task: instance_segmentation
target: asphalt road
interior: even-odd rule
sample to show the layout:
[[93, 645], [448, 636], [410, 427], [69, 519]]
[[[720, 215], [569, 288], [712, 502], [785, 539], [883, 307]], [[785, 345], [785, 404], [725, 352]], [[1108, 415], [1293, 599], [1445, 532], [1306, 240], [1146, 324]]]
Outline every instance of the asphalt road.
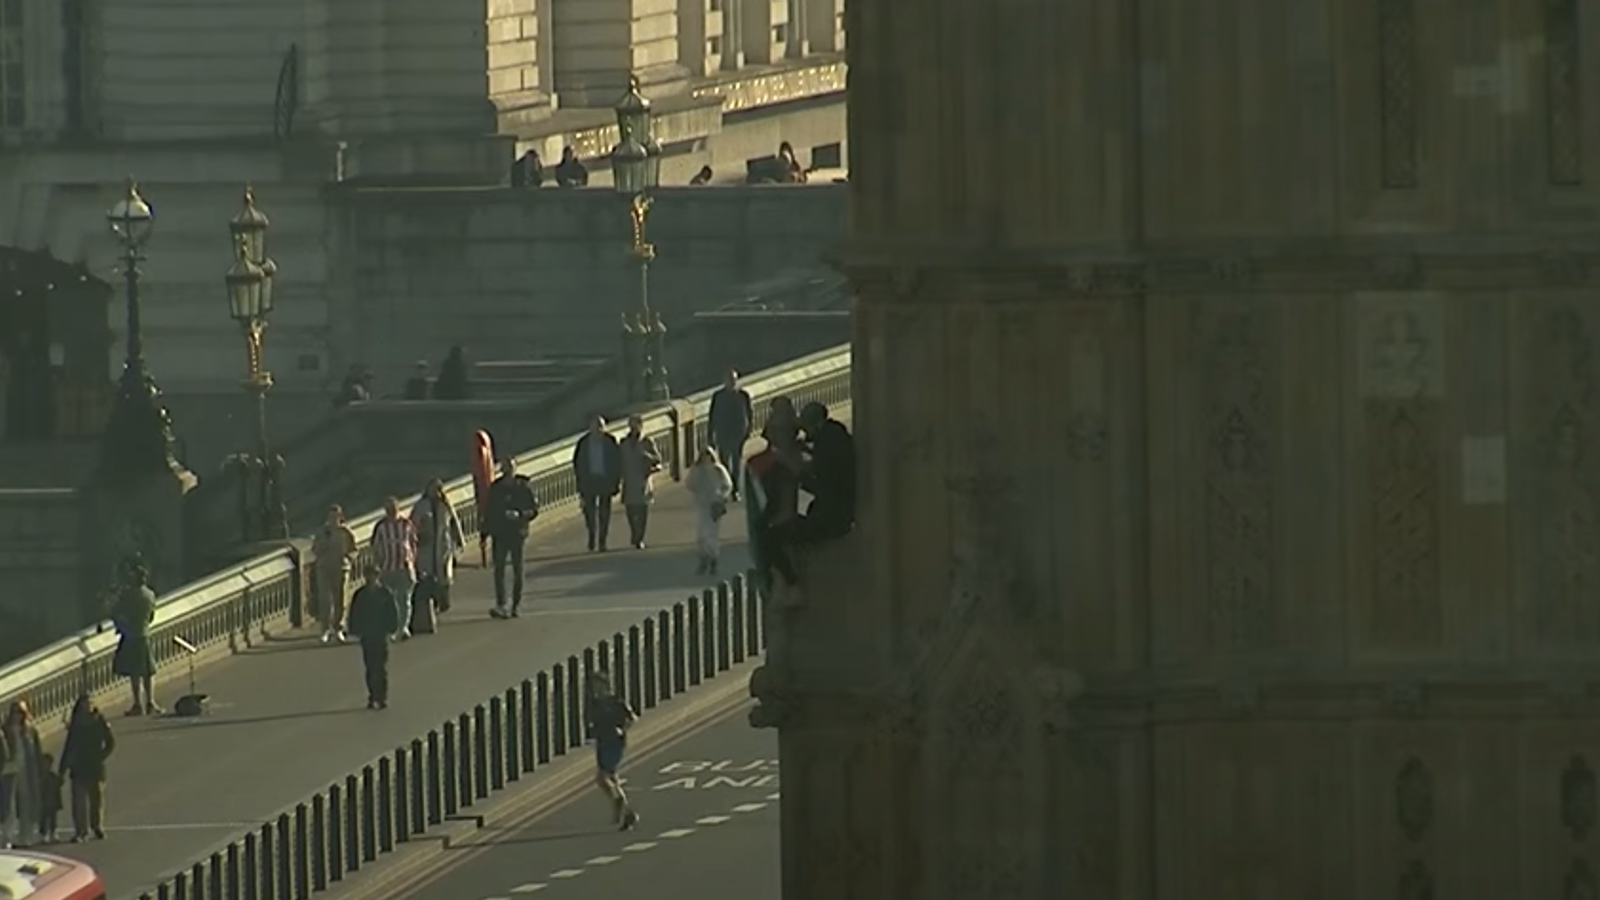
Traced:
[[488, 837], [486, 844], [449, 849], [434, 875], [400, 896], [485, 900], [652, 897], [695, 898], [699, 900], [780, 900], [779, 797], [776, 732], [752, 729], [746, 722], [747, 709], [741, 708], [690, 737], [624, 765], [626, 787], [643, 820], [635, 830], [623, 834], [611, 823], [609, 801], [597, 789], [529, 824], [502, 829]]
[[[713, 583], [713, 578], [695, 576], [692, 513], [686, 493], [674, 483], [659, 492], [646, 551], [584, 552], [584, 529], [575, 515], [535, 533], [530, 540], [528, 587], [522, 618], [506, 622], [488, 618], [493, 591], [487, 570], [478, 569], [476, 547], [464, 555], [473, 565], [458, 569], [454, 610], [443, 618], [439, 632], [395, 646], [391, 667], [393, 690], [390, 710], [367, 712], [359, 652], [354, 646], [322, 645], [314, 634], [292, 635], [201, 669], [198, 688], [214, 697], [211, 715], [195, 720], [119, 718], [122, 703], [106, 703], [120, 743], [111, 763], [108, 797], [108, 840], [69, 847], [68, 852], [100, 870], [115, 900], [135, 896], [293, 804], [507, 688]], [[743, 539], [743, 515], [729, 515], [724, 532], [724, 572], [738, 572], [748, 564]], [[613, 544], [626, 545], [626, 526], [619, 507], [613, 521]], [[167, 701], [185, 690], [176, 682], [165, 689]]]

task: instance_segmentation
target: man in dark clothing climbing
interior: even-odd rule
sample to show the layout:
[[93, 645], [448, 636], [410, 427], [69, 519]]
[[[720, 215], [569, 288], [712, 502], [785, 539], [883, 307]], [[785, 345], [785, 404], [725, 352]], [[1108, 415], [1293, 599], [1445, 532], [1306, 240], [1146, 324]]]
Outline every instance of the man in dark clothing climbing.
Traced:
[[856, 459], [853, 437], [844, 425], [831, 417], [826, 406], [818, 402], [805, 404], [800, 413], [800, 426], [805, 440], [808, 462], [803, 471], [800, 487], [814, 497], [807, 508], [799, 537], [802, 542], [826, 540], [842, 537], [854, 527], [856, 515]]
[[361, 646], [368, 696], [368, 709], [384, 709], [388, 707], [390, 638], [400, 627], [397, 603], [391, 590], [382, 583], [380, 568], [370, 564], [364, 569], [364, 584], [355, 593], [349, 606], [346, 632], [357, 638]]
[[[517, 474], [514, 460], [508, 458], [502, 464], [500, 477], [492, 483], [489, 490], [484, 527], [491, 541], [495, 603], [490, 615], [501, 620], [518, 616], [524, 589], [524, 552], [530, 524], [540, 513], [537, 499], [527, 478]], [[511, 570], [510, 605], [507, 609], [506, 571], [508, 564]]]

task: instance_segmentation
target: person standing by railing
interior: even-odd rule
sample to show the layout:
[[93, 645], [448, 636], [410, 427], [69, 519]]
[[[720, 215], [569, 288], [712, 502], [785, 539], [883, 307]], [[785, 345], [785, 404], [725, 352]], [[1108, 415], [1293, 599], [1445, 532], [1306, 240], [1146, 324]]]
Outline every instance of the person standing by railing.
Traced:
[[327, 643], [336, 639], [341, 643], [345, 642], [344, 619], [349, 587], [349, 577], [358, 554], [358, 544], [353, 531], [348, 527], [342, 507], [335, 504], [329, 509], [325, 523], [314, 538], [313, 547], [317, 613], [323, 627], [322, 642]]
[[119, 641], [113, 657], [112, 669], [115, 674], [129, 679], [133, 701], [127, 716], [156, 715], [161, 712], [153, 698], [153, 678], [157, 670], [149, 634], [155, 615], [156, 595], [148, 584], [147, 571], [142, 563], [132, 562], [127, 566], [110, 614], [119, 636]]
[[116, 746], [115, 737], [108, 723], [88, 695], [81, 695], [75, 703], [68, 724], [60, 761], [60, 771], [70, 783], [70, 804], [74, 830], [74, 842], [81, 842], [92, 834], [97, 840], [105, 837], [103, 826], [104, 800], [108, 760]]
[[[501, 476], [490, 485], [482, 529], [491, 541], [495, 603], [490, 615], [498, 619], [518, 617], [524, 590], [525, 566], [525, 550], [530, 524], [539, 515], [539, 503], [528, 479], [517, 474], [515, 459], [508, 458], [501, 463]], [[507, 607], [508, 588], [506, 583], [508, 566], [511, 580], [509, 588], [510, 603]]]
[[592, 421], [589, 431], [576, 443], [572, 463], [588, 539], [588, 550], [592, 552], [606, 552], [613, 500], [619, 492], [622, 478], [620, 445], [616, 439], [606, 431], [606, 420], [597, 416]]
[[418, 546], [417, 530], [411, 520], [400, 513], [397, 498], [390, 497], [384, 504], [385, 514], [374, 526], [370, 541], [374, 563], [379, 568], [381, 581], [393, 596], [398, 620], [393, 636], [397, 640], [409, 640], [412, 596], [416, 583], [416, 562]]

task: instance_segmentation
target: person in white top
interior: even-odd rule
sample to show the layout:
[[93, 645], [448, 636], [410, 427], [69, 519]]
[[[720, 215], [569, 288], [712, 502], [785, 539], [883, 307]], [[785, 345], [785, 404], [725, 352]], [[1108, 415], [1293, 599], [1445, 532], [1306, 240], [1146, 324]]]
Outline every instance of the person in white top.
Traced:
[[717, 574], [720, 551], [720, 523], [727, 511], [727, 504], [732, 492], [733, 484], [729, 470], [718, 460], [716, 451], [710, 445], [702, 448], [695, 464], [691, 469], [686, 480], [686, 486], [694, 500], [697, 516], [697, 544], [700, 558], [696, 574]]

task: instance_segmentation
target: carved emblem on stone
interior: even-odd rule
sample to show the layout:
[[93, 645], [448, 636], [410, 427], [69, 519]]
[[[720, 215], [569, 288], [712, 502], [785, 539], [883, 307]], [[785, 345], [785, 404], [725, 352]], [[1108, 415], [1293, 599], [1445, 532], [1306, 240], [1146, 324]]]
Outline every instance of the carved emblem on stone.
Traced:
[[1069, 290], [1075, 293], [1088, 293], [1096, 287], [1098, 280], [1097, 268], [1091, 264], [1074, 264], [1069, 266], [1066, 271], [1066, 280]]
[[1391, 254], [1376, 257], [1373, 261], [1373, 274], [1380, 285], [1389, 288], [1408, 288], [1416, 286], [1421, 281], [1421, 263], [1415, 255], [1407, 254]]
[[1362, 370], [1363, 392], [1368, 398], [1394, 400], [1413, 400], [1440, 395], [1443, 391], [1442, 349], [1434, 337], [1440, 331], [1436, 304], [1420, 305], [1392, 304], [1374, 300], [1363, 305], [1363, 326], [1366, 333], [1362, 345]]
[[1600, 900], [1600, 886], [1592, 869], [1586, 861], [1580, 858], [1574, 858], [1571, 863], [1563, 880], [1563, 889], [1562, 900]]
[[1435, 900], [1433, 877], [1426, 864], [1420, 860], [1413, 859], [1408, 862], [1399, 879], [1397, 894], [1400, 900]]
[[1397, 821], [1404, 836], [1412, 842], [1420, 841], [1428, 832], [1434, 820], [1434, 789], [1432, 775], [1419, 758], [1411, 757], [1404, 763], [1397, 776], [1395, 784], [1395, 808]]
[[1082, 411], [1072, 415], [1069, 421], [1067, 437], [1067, 452], [1071, 459], [1088, 462], [1100, 461], [1104, 458], [1108, 439], [1108, 426], [1104, 416], [1097, 413]]
[[1440, 596], [1439, 549], [1439, 465], [1435, 448], [1434, 411], [1422, 403], [1370, 403], [1368, 413], [1373, 522], [1370, 539], [1374, 564], [1372, 623], [1378, 637], [1386, 642], [1428, 643], [1437, 638]]
[[890, 271], [890, 284], [896, 298], [902, 301], [912, 299], [919, 293], [923, 282], [923, 273], [920, 268], [909, 266], [897, 266]]
[[1531, 379], [1528, 398], [1533, 407], [1548, 409], [1535, 481], [1539, 563], [1536, 569], [1536, 605], [1539, 629], [1545, 636], [1563, 640], [1590, 639], [1600, 636], [1600, 618], [1592, 612], [1594, 592], [1600, 588], [1600, 478], [1592, 446], [1597, 434], [1595, 399], [1596, 384], [1592, 334], [1582, 313], [1564, 307], [1543, 316], [1537, 344], [1529, 348], [1529, 358], [1536, 361], [1536, 377]]
[[1231, 649], [1255, 648], [1270, 639], [1273, 628], [1274, 581], [1273, 544], [1275, 506], [1271, 438], [1276, 429], [1273, 398], [1269, 394], [1270, 369], [1256, 322], [1246, 313], [1227, 313], [1212, 321], [1202, 401], [1206, 410], [1207, 463], [1205, 472], [1206, 614], [1213, 645]]
[[1596, 823], [1597, 813], [1600, 809], [1600, 798], [1597, 794], [1596, 776], [1586, 759], [1580, 756], [1574, 756], [1562, 774], [1560, 787], [1562, 824], [1575, 841], [1582, 841], [1592, 832]]
[[1212, 261], [1211, 266], [1211, 271], [1214, 278], [1223, 284], [1229, 286], [1241, 286], [1254, 279], [1256, 272], [1254, 262], [1248, 258], [1242, 257], [1232, 257]]

